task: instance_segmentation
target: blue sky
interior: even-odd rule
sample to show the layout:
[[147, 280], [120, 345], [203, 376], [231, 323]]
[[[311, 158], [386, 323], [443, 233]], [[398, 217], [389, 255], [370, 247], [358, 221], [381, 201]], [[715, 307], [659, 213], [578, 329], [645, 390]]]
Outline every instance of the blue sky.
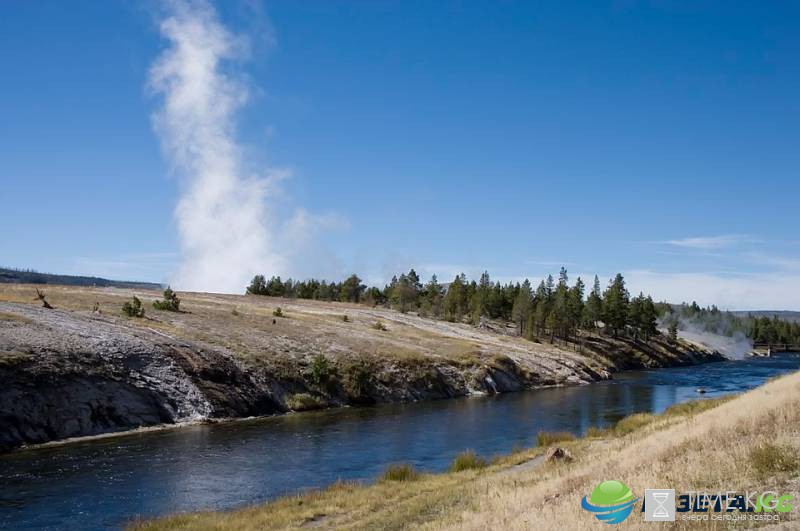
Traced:
[[[457, 2], [254, 1], [217, 3], [218, 23], [247, 42], [247, 51], [223, 63], [220, 70], [247, 89], [248, 99], [235, 113], [234, 135], [247, 171], [286, 173], [268, 196], [265, 222], [273, 233], [271, 252], [281, 255], [284, 275], [337, 277], [353, 270], [375, 283], [411, 266], [446, 280], [461, 269], [471, 276], [486, 268], [497, 279], [539, 278], [565, 264], [573, 276], [624, 272], [632, 289], [675, 301], [693, 299], [730, 308], [800, 308], [800, 238], [797, 219], [800, 121], [800, 6], [790, 2]], [[0, 21], [0, 117], [0, 178], [3, 192], [1, 264], [48, 271], [179, 282], [182, 242], [174, 211], [187, 179], [164, 150], [152, 123], [164, 96], [148, 86], [151, 68], [168, 45], [158, 26], [170, 10], [162, 4], [119, 1], [70, 3], [13, 1], [5, 3]], [[301, 231], [285, 221], [301, 219]]]

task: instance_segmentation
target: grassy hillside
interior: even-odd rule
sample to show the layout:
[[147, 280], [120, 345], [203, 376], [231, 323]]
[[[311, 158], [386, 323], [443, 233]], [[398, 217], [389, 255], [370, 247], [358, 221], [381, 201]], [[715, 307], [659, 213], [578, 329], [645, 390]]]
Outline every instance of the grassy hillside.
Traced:
[[[799, 525], [800, 456], [800, 372], [770, 382], [762, 387], [729, 400], [704, 401], [674, 406], [662, 415], [639, 414], [622, 420], [614, 429], [593, 432], [594, 437], [557, 443], [575, 456], [571, 462], [541, 460], [542, 447], [498, 459], [488, 467], [433, 475], [393, 472], [373, 485], [337, 484], [325, 490], [287, 497], [267, 504], [229, 512], [180, 515], [130, 525], [133, 531], [253, 529], [286, 529], [312, 527], [320, 529], [421, 529], [438, 530], [531, 529], [560, 531], [564, 529], [609, 529], [582, 509], [579, 502], [603, 479], [616, 479], [624, 482], [640, 497], [646, 488], [675, 488], [678, 494], [701, 490], [712, 492], [768, 490], [795, 495], [794, 511], [781, 515], [785, 530]], [[672, 529], [717, 529], [713, 522], [679, 522], [659, 524]], [[620, 525], [621, 529], [640, 528], [643, 517], [636, 511]]]
[[[596, 335], [583, 335], [578, 342], [538, 343], [516, 336], [514, 328], [498, 322], [484, 322], [481, 326], [441, 321], [370, 306], [257, 296], [181, 293], [181, 312], [158, 310], [151, 304], [163, 296], [158, 290], [48, 286], [42, 290], [53, 309], [46, 309], [35, 299], [36, 285], [0, 284], [0, 377], [6, 385], [0, 390], [0, 411], [14, 429], [0, 431], [0, 449], [63, 438], [97, 434], [159, 424], [259, 415], [337, 406], [447, 398], [479, 393], [506, 392], [551, 385], [581, 384], [610, 377], [610, 373], [622, 369], [684, 365], [717, 360], [721, 357], [683, 341], [673, 346], [659, 337], [647, 342]], [[136, 295], [143, 303], [145, 317], [126, 317], [121, 308]]]

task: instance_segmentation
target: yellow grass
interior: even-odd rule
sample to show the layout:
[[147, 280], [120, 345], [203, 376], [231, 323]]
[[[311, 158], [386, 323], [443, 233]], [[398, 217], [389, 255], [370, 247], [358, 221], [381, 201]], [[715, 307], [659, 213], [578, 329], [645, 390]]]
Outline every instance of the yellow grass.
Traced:
[[[528, 450], [503, 459], [484, 469], [434, 475], [422, 475], [412, 482], [381, 482], [368, 486], [341, 484], [322, 491], [284, 498], [267, 504], [229, 512], [210, 512], [176, 516], [132, 525], [136, 530], [157, 530], [286, 529], [311, 526], [326, 529], [457, 529], [473, 530], [500, 529], [521, 530], [610, 529], [580, 508], [580, 500], [605, 478], [623, 481], [640, 497], [646, 488], [675, 488], [679, 493], [699, 490], [716, 491], [775, 490], [793, 494], [800, 500], [797, 458], [800, 454], [800, 373], [794, 373], [731, 400], [719, 400], [675, 407], [644, 422], [629, 420], [627, 429], [596, 433], [602, 437], [558, 443], [567, 447], [576, 458], [571, 463], [516, 467], [542, 450]], [[660, 529], [713, 529], [713, 523], [681, 522], [657, 524]], [[615, 529], [632, 529], [644, 526], [640, 515], [634, 514]], [[793, 512], [781, 517], [798, 519], [797, 501]]]

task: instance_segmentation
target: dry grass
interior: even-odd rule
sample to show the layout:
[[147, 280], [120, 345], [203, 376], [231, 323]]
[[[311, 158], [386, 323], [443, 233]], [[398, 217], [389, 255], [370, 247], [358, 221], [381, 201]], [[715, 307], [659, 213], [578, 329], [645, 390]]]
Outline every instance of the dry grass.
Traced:
[[419, 474], [411, 464], [395, 464], [389, 466], [381, 475], [379, 481], [413, 481], [419, 479]]
[[[175, 516], [134, 525], [136, 530], [195, 529], [283, 529], [312, 526], [330, 529], [533, 529], [541, 530], [586, 529], [609, 529], [580, 508], [580, 499], [604, 479], [621, 479], [639, 496], [648, 488], [674, 488], [680, 492], [696, 490], [780, 490], [798, 495], [797, 456], [800, 452], [800, 372], [773, 381], [758, 389], [732, 399], [704, 401], [672, 408], [660, 416], [625, 423], [625, 433], [607, 440], [581, 439], [564, 443], [576, 458], [572, 463], [525, 466], [538, 450], [523, 451], [481, 470], [419, 476], [415, 482], [379, 482], [371, 486], [337, 485], [325, 490], [281, 499], [267, 504], [225, 513], [204, 513]], [[714, 522], [680, 522], [659, 524], [672, 529], [705, 529]], [[641, 517], [634, 515], [617, 527], [629, 530], [641, 526]], [[797, 518], [796, 511], [782, 517]], [[612, 431], [603, 431], [603, 436], [612, 436]]]
[[4, 365], [9, 367], [17, 364], [22, 363], [30, 359], [31, 355], [28, 353], [16, 351], [10, 351], [0, 350], [0, 366]]
[[614, 427], [614, 434], [618, 436], [623, 436], [638, 430], [654, 422], [658, 417], [655, 415], [648, 413], [637, 413], [628, 416], [620, 420]]
[[539, 446], [548, 446], [560, 442], [571, 441], [575, 439], [575, 436], [569, 432], [550, 432], [540, 431], [537, 436], [537, 442]]
[[749, 463], [754, 469], [759, 478], [764, 479], [772, 477], [773, 475], [785, 473], [796, 473], [800, 468], [800, 462], [797, 448], [787, 444], [776, 444], [769, 442], [765, 442], [749, 450]]
[[31, 320], [23, 316], [11, 313], [5, 312], [0, 312], [0, 321], [21, 322], [30, 324]]
[[467, 470], [479, 470], [485, 468], [488, 464], [486, 460], [478, 455], [472, 450], [467, 450], [462, 452], [455, 457], [450, 467], [450, 472], [461, 472]]

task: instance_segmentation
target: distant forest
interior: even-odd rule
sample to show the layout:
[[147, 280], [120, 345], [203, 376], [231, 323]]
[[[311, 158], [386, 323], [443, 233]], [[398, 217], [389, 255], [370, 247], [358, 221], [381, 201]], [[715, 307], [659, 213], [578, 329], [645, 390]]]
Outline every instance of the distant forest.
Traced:
[[513, 283], [494, 282], [485, 271], [478, 280], [468, 280], [464, 274], [457, 275], [450, 283], [440, 284], [435, 274], [424, 285], [414, 269], [395, 277], [384, 288], [367, 287], [355, 273], [339, 283], [313, 279], [301, 281], [285, 280], [275, 276], [267, 280], [264, 275], [256, 275], [246, 290], [248, 294], [329, 301], [340, 301], [392, 308], [402, 312], [413, 311], [424, 317], [477, 324], [484, 319], [500, 320], [513, 324], [519, 335], [534, 341], [559, 339], [569, 341], [578, 338], [582, 332], [601, 333], [646, 341], [659, 333], [659, 324], [667, 329], [668, 340], [676, 341], [678, 329], [691, 328], [731, 336], [742, 334], [759, 343], [779, 343], [800, 344], [800, 323], [764, 316], [738, 316], [714, 307], [702, 308], [695, 303], [674, 305], [663, 302], [655, 303], [651, 297], [642, 293], [631, 297], [622, 274], [615, 275], [603, 289], [596, 275], [589, 291], [580, 276], [570, 285], [567, 269], [561, 268], [557, 279], [550, 275], [540, 281], [535, 289], [529, 280]]
[[29, 269], [0, 268], [0, 283], [56, 284], [63, 285], [130, 288], [143, 289], [157, 289], [163, 286], [159, 284], [143, 282], [121, 281], [111, 280], [99, 277], [77, 276], [56, 274], [42, 273]]
[[[749, 313], [721, 311], [715, 306], [703, 308], [694, 302], [690, 304], [672, 305], [661, 303], [657, 305], [662, 321], [668, 326], [672, 323], [677, 323], [682, 328], [693, 328], [698, 331], [715, 333], [727, 336], [744, 336], [759, 344], [777, 344], [800, 345], [800, 322], [792, 318], [794, 312], [757, 312]], [[783, 313], [788, 318], [781, 318]]]

